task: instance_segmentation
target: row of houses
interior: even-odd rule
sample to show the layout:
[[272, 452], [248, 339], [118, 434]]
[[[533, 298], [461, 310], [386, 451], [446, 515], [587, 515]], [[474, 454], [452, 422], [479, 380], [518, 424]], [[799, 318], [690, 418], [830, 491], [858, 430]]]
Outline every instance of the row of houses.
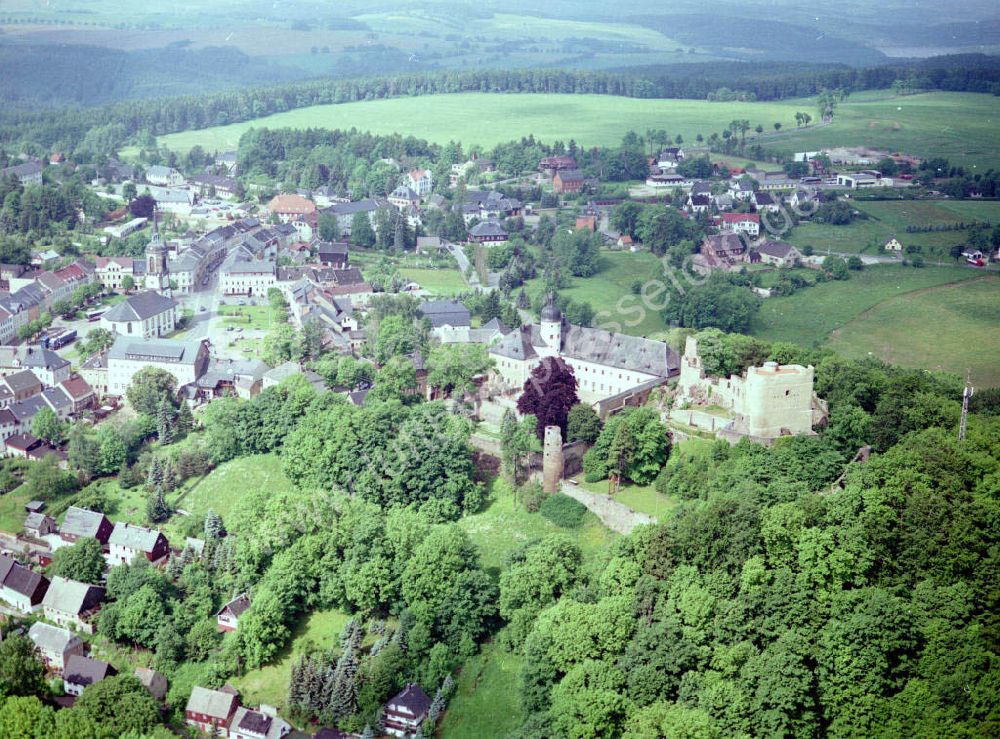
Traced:
[[[256, 710], [243, 706], [238, 690], [229, 685], [225, 685], [217, 690], [195, 685], [185, 707], [185, 721], [191, 727], [206, 734], [234, 739], [280, 739], [292, 733], [292, 726], [279, 716], [274, 706], [260, 705]], [[419, 685], [410, 683], [383, 705], [383, 722], [386, 734], [399, 737], [411, 737], [416, 735], [427, 718], [432, 701]], [[346, 739], [358, 736], [329, 728], [320, 728], [314, 739]]]
[[90, 283], [94, 278], [94, 269], [81, 259], [55, 271], [33, 270], [23, 265], [3, 264], [0, 268], [0, 343], [7, 344], [13, 341], [22, 327], [39, 318], [42, 313], [49, 311], [56, 302], [69, 298], [77, 287]]

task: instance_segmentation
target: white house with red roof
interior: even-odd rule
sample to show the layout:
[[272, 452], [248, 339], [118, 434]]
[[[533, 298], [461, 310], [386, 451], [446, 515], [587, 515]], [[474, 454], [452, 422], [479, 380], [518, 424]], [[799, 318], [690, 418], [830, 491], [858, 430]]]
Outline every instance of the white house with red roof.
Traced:
[[741, 213], [722, 213], [720, 219], [720, 227], [723, 232], [738, 233], [743, 233], [756, 238], [760, 232], [760, 218], [759, 214]]
[[426, 197], [430, 195], [433, 187], [432, 174], [430, 170], [422, 169], [414, 169], [408, 173], [405, 183], [412, 190], [420, 197]]

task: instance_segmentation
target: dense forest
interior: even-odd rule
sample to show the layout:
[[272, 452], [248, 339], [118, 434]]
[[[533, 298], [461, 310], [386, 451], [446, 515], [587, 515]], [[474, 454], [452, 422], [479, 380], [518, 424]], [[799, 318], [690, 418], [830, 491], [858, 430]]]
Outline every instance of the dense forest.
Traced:
[[278, 112], [314, 105], [407, 96], [474, 91], [528, 93], [601, 94], [646, 98], [682, 98], [705, 99], [725, 87], [748, 99], [769, 100], [817, 94], [826, 89], [886, 89], [899, 79], [906, 80], [910, 88], [984, 92], [1000, 91], [1000, 62], [991, 57], [972, 55], [957, 57], [942, 57], [917, 63], [863, 68], [832, 65], [710, 63], [673, 65], [615, 72], [548, 70], [519, 70], [446, 72], [344, 80], [325, 79], [270, 87], [251, 87], [208, 95], [126, 102], [104, 107], [59, 111], [10, 108], [0, 112], [0, 147], [33, 150], [39, 154], [55, 149], [71, 152], [79, 159], [111, 150], [95, 151], [86, 138], [112, 147], [162, 134], [250, 120]]

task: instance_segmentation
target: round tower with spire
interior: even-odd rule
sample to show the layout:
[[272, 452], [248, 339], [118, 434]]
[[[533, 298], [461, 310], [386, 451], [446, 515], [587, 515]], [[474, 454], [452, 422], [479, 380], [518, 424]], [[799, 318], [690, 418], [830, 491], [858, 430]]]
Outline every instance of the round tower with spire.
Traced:
[[555, 293], [549, 293], [547, 301], [540, 314], [540, 327], [542, 339], [549, 348], [557, 353], [561, 348], [561, 338], [563, 317], [555, 302]]
[[167, 259], [167, 250], [158, 229], [157, 215], [154, 208], [153, 217], [152, 237], [145, 251], [146, 260], [145, 288], [169, 297], [171, 292]]

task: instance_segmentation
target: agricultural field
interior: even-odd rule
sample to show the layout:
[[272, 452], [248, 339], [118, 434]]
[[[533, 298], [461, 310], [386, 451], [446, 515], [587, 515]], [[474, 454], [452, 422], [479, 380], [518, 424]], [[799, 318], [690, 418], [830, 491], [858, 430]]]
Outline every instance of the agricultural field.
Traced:
[[836, 252], [875, 255], [884, 254], [883, 247], [886, 241], [895, 236], [905, 246], [918, 246], [924, 259], [951, 262], [950, 250], [953, 245], [966, 243], [966, 230], [913, 233], [906, 233], [906, 226], [928, 226], [978, 222], [1000, 223], [1000, 201], [929, 201], [891, 200], [887, 201], [855, 201], [854, 206], [870, 217], [844, 226], [833, 226], [815, 223], [804, 223], [794, 228], [787, 237], [788, 241], [800, 247], [811, 246], [817, 253]]
[[827, 345], [847, 357], [857, 359], [871, 354], [895, 364], [932, 370], [946, 370], [963, 375], [966, 368], [970, 370], [973, 383], [980, 386], [1000, 386], [1000, 276], [988, 275], [964, 282], [927, 288], [881, 302], [832, 332]]
[[[904, 365], [964, 373], [967, 367], [980, 367], [982, 376], [997, 376], [986, 369], [991, 361], [995, 367], [1000, 356], [1000, 338], [996, 331], [996, 306], [1000, 304], [1000, 280], [990, 278], [980, 282], [983, 273], [970, 268], [954, 267], [916, 269], [892, 265], [865, 268], [845, 282], [829, 282], [804, 289], [793, 295], [766, 299], [752, 326], [752, 334], [771, 341], [787, 341], [806, 346], [830, 346], [848, 356], [865, 356], [869, 352]], [[949, 341], [949, 351], [933, 348], [943, 343], [945, 336], [962, 336], [961, 340]], [[938, 296], [935, 288], [949, 287]], [[970, 308], [972, 314], [965, 314], [961, 306]], [[971, 324], [982, 330], [965, 330]], [[897, 320], [910, 312], [908, 321]]]
[[543, 141], [574, 139], [583, 146], [615, 145], [629, 129], [640, 133], [653, 126], [692, 142], [697, 134], [723, 130], [732, 119], [748, 119], [754, 127], [758, 122], [770, 130], [774, 122], [782, 122], [784, 131], [763, 137], [768, 146], [789, 152], [818, 149], [824, 146], [866, 145], [904, 151], [925, 157], [944, 156], [957, 163], [984, 168], [1000, 166], [1000, 151], [995, 150], [992, 123], [1000, 114], [1000, 98], [984, 94], [935, 92], [918, 95], [842, 102], [832, 124], [796, 130], [794, 116], [797, 111], [815, 112], [812, 100], [743, 103], [690, 100], [639, 99], [594, 95], [465, 93], [358, 102], [302, 108], [246, 122], [160, 136], [159, 144], [183, 152], [198, 144], [211, 151], [235, 148], [242, 133], [252, 127], [293, 127], [356, 128], [382, 134], [401, 133], [443, 144], [452, 141], [490, 146], [531, 134]]
[[658, 127], [693, 142], [696, 135], [719, 131], [735, 118], [749, 118], [770, 125], [777, 121], [794, 128], [794, 112], [814, 108], [808, 100], [767, 103], [713, 102], [693, 100], [656, 100], [590, 95], [460, 93], [307, 107], [269, 116], [252, 121], [162, 136], [157, 140], [162, 146], [183, 152], [198, 144], [211, 151], [235, 148], [242, 133], [250, 128], [316, 127], [364, 130], [382, 134], [401, 133], [444, 144], [450, 141], [491, 146], [530, 134], [542, 141], [574, 139], [583, 146], [617, 145], [626, 132]]

